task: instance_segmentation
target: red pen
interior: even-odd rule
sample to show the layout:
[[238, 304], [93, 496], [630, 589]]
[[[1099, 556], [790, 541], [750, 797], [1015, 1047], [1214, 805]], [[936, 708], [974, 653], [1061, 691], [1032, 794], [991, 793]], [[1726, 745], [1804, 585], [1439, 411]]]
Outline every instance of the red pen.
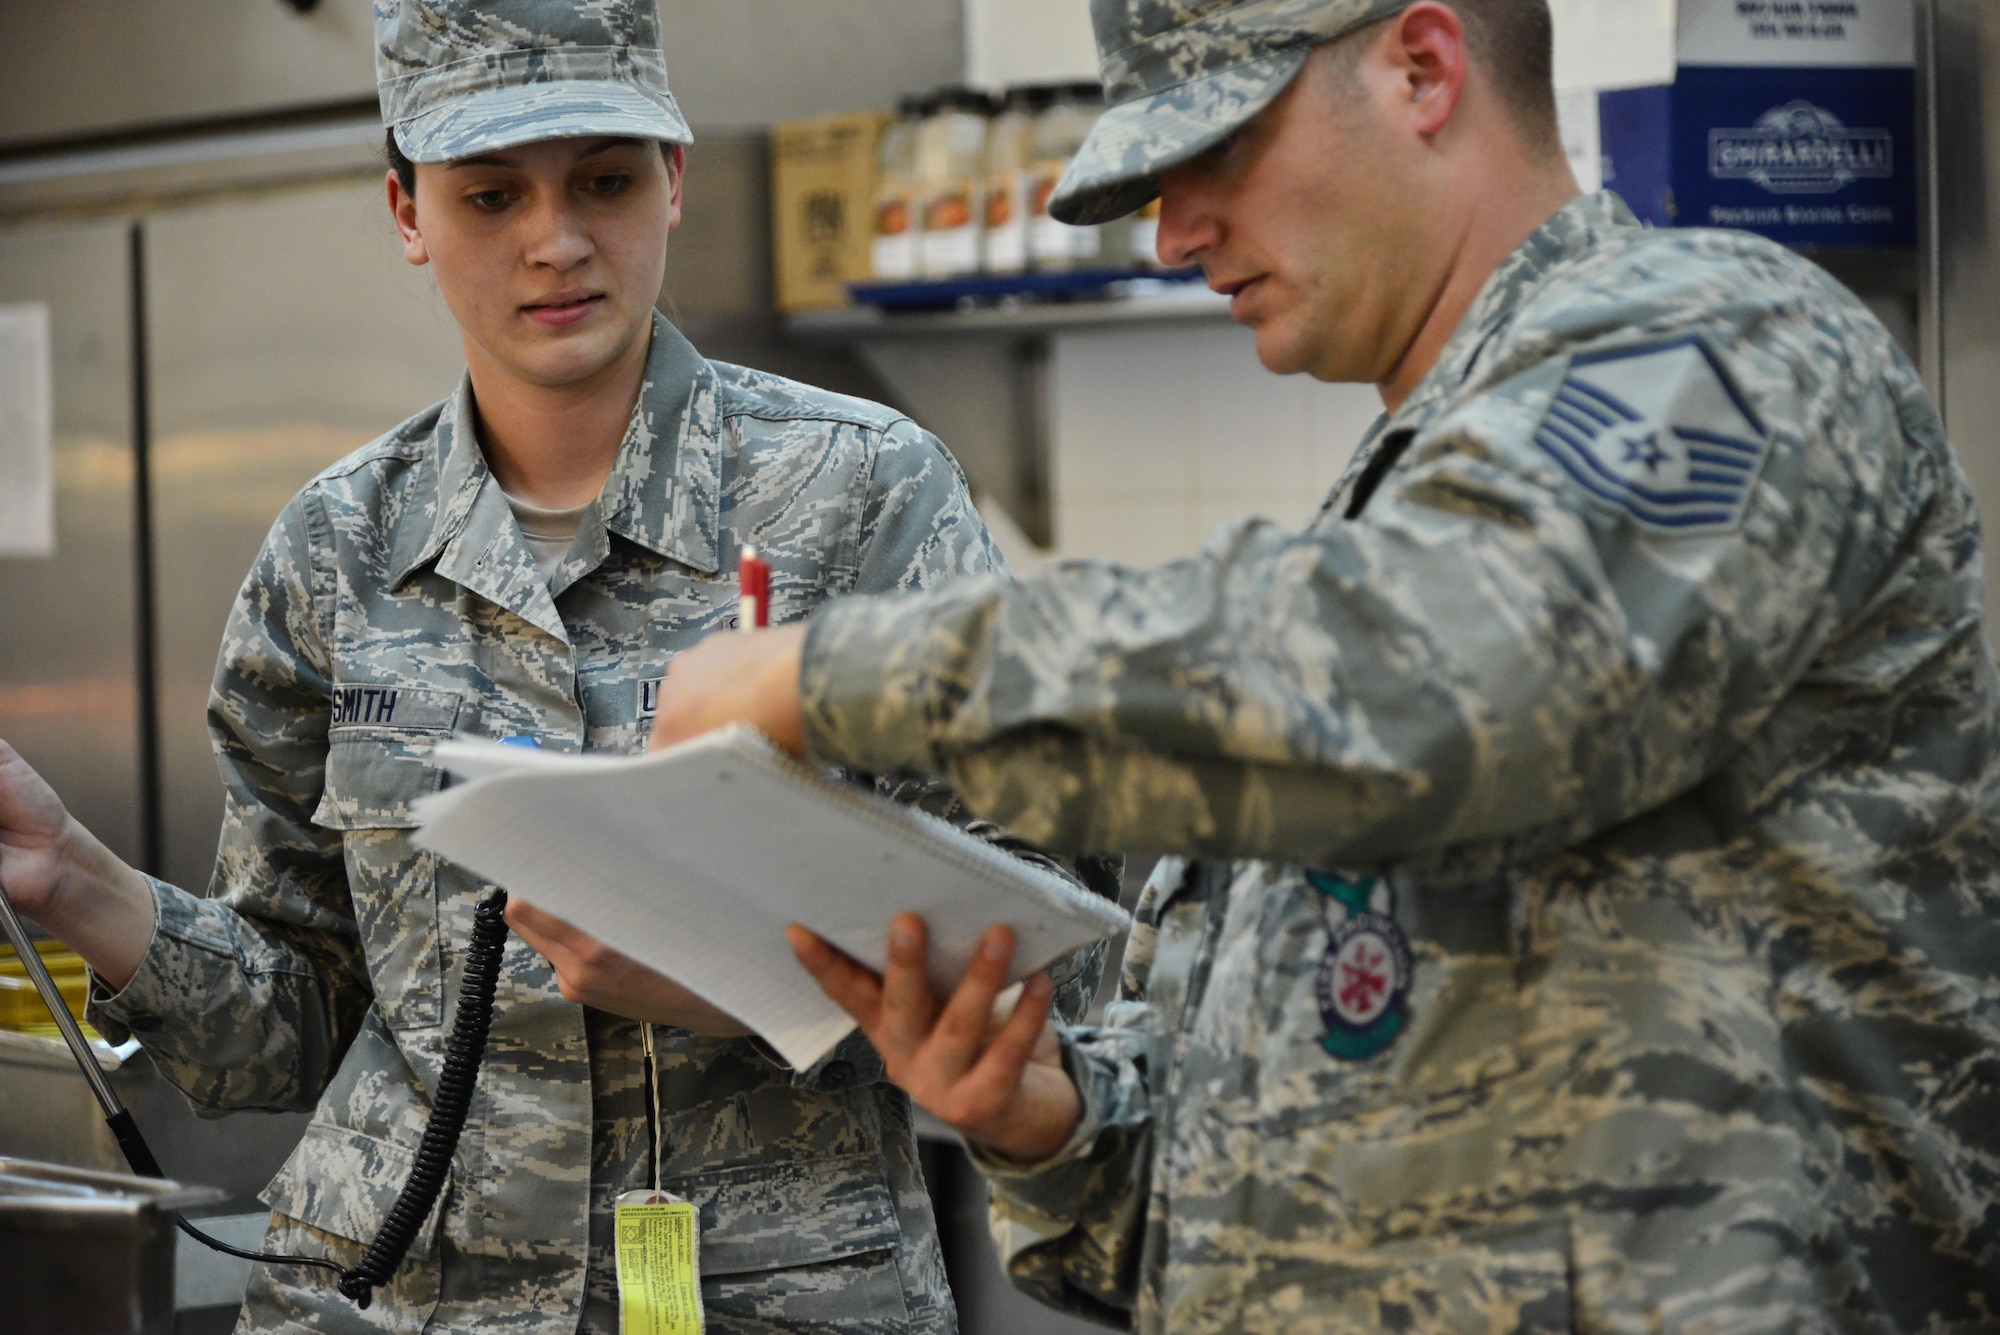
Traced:
[[747, 630], [767, 627], [769, 615], [770, 569], [768, 563], [757, 557], [755, 546], [745, 545], [740, 552], [739, 568], [740, 628]]

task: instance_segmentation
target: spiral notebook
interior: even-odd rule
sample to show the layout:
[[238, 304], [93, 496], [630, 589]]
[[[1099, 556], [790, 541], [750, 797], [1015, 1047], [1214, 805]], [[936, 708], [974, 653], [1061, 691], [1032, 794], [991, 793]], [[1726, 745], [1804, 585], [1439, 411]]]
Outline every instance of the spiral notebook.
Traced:
[[792, 758], [751, 728], [730, 727], [657, 752], [631, 757], [567, 755], [489, 742], [449, 741], [436, 747], [434, 762], [468, 779], [420, 802], [415, 841], [666, 975], [754, 1029], [797, 1069], [812, 1065], [854, 1026], [795, 961], [782, 929], [796, 920], [878, 971], [885, 961], [888, 923], [897, 912], [918, 912], [931, 929], [933, 984], [947, 992], [961, 976], [985, 927], [1005, 922], [1018, 939], [1013, 977], [1022, 978], [1078, 948], [1128, 928], [1120, 908], [931, 816], [838, 781]]

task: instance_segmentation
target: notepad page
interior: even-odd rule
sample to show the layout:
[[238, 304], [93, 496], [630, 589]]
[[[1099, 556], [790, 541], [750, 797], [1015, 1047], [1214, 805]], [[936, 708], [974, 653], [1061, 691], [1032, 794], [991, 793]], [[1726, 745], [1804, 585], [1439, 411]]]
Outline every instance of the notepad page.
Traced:
[[[747, 948], [776, 932], [783, 944], [783, 925], [711, 877], [704, 867], [661, 851], [636, 813], [566, 812], [561, 798], [544, 802], [523, 784], [515, 794], [475, 795], [473, 807], [422, 840], [546, 911], [679, 982], [762, 1033], [792, 1065], [804, 1070], [854, 1028], [851, 1018], [832, 1004], [795, 961], [772, 950]], [[540, 807], [546, 818], [528, 816], [517, 803], [524, 798]]]
[[420, 806], [417, 841], [679, 982], [758, 1031], [797, 1067], [808, 1067], [852, 1029], [852, 1022], [796, 963], [782, 933], [786, 923], [798, 920], [871, 967], [882, 967], [889, 918], [905, 909], [923, 914], [932, 929], [933, 982], [945, 990], [957, 982], [986, 926], [1005, 921], [1018, 935], [1017, 978], [1126, 925], [1121, 911], [940, 821], [812, 774], [745, 729], [726, 731], [645, 757], [579, 757], [468, 743], [441, 745], [438, 760], [481, 777], [432, 797]]

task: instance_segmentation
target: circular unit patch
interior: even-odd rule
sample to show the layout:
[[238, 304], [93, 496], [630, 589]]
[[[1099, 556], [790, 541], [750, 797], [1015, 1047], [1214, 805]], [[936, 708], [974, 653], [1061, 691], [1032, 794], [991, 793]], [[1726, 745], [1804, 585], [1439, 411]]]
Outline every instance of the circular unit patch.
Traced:
[[1413, 959], [1406, 938], [1394, 918], [1375, 912], [1358, 912], [1330, 928], [1329, 943], [1316, 980], [1317, 1003], [1328, 1032], [1320, 1041], [1330, 1055], [1355, 1061], [1375, 1055], [1391, 1044], [1405, 1026]]

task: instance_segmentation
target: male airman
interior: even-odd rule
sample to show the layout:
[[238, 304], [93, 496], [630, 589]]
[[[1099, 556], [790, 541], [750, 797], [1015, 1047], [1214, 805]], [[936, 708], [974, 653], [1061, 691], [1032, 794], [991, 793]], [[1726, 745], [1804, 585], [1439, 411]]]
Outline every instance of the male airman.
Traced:
[[1092, 0], [1110, 106], [1051, 207], [1086, 223], [1162, 198], [1161, 258], [1202, 265], [1273, 370], [1378, 384], [1387, 410], [1320, 516], [1299, 533], [1252, 520], [1221, 531], [1198, 557], [1147, 571], [1071, 562], [1011, 587], [986, 579], [924, 596], [850, 599], [767, 641], [706, 644], [677, 662], [662, 699], [663, 738], [747, 718], [815, 757], [948, 777], [975, 809], [1053, 847], [1167, 851], [1142, 900], [1121, 1001], [1102, 1028], [1043, 1031], [1041, 983], [992, 1036], [985, 1021], [1011, 946], [1000, 931], [948, 1001], [924, 984], [922, 924], [902, 917], [881, 979], [799, 933], [800, 958], [867, 1029], [896, 1081], [966, 1138], [993, 1182], [996, 1229], [1013, 1279], [1048, 1302], [1152, 1331], [1991, 1331], [2000, 1320], [2000, 693], [1982, 619], [1981, 539], [1970, 492], [1913, 368], [1862, 305], [1807, 261], [1747, 234], [1642, 230], [1615, 195], [1579, 196], [1554, 132], [1548, 11], [1541, 0]]

